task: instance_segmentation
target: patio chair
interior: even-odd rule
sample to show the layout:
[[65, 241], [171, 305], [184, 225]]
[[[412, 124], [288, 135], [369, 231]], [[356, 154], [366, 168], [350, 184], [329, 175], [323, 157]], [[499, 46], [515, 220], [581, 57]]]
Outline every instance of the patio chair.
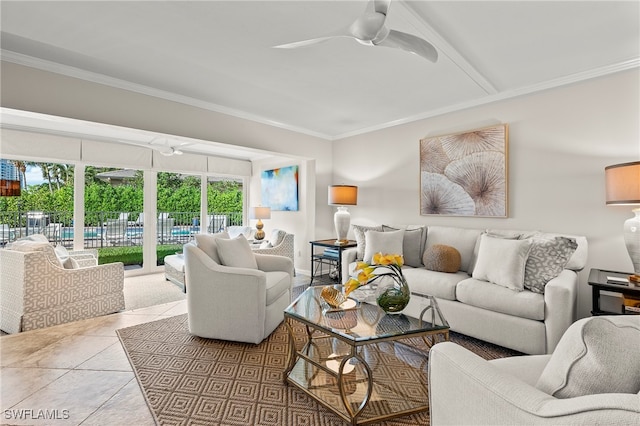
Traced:
[[104, 241], [114, 246], [120, 243], [124, 242], [128, 240], [127, 230], [128, 222], [127, 220], [117, 219], [109, 219], [105, 226], [105, 230], [103, 236]]
[[48, 239], [50, 241], [56, 241], [60, 240], [62, 228], [62, 223], [51, 223], [46, 226], [44, 230], [44, 234]]
[[0, 244], [4, 245], [5, 244], [14, 240], [15, 238], [15, 232], [6, 224], [0, 224]]
[[171, 218], [166, 218], [164, 219], [159, 219], [157, 223], [157, 237], [159, 244], [168, 243], [175, 241], [175, 237], [172, 232], [173, 232], [174, 225], [175, 219]]
[[227, 227], [227, 215], [207, 215], [207, 233], [217, 233], [225, 231]]

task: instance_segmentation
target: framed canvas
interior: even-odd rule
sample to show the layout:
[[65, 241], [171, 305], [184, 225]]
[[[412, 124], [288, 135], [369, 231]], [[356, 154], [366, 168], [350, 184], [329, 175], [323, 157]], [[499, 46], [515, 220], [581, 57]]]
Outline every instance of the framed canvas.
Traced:
[[262, 171], [261, 176], [261, 201], [262, 205], [270, 207], [272, 211], [299, 211], [298, 194], [298, 165], [268, 170]]
[[436, 215], [507, 218], [508, 214], [508, 181], [507, 177], [508, 143], [508, 124], [503, 124], [467, 132], [427, 138], [420, 140], [420, 203], [421, 215]]

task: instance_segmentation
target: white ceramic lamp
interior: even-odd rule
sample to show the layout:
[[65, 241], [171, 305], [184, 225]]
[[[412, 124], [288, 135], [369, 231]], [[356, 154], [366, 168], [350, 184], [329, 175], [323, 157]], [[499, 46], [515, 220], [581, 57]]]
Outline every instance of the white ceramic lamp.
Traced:
[[264, 207], [260, 206], [258, 207], [252, 207], [250, 210], [250, 218], [254, 219], [258, 219], [256, 226], [257, 230], [254, 237], [255, 240], [260, 240], [264, 239], [265, 235], [263, 229], [264, 223], [263, 225], [262, 219], [270, 219], [271, 215], [270, 207]]
[[348, 242], [347, 235], [350, 224], [350, 214], [347, 209], [347, 205], [357, 205], [357, 186], [345, 185], [331, 185], [328, 189], [328, 204], [338, 206], [336, 213], [334, 215], [334, 223], [336, 231], [336, 244], [344, 244]]
[[[606, 189], [606, 205], [640, 205], [640, 161], [625, 163], [605, 167]], [[626, 246], [633, 264], [635, 274], [640, 274], [640, 208], [636, 208], [632, 210], [636, 216], [625, 221], [624, 226], [624, 238]]]

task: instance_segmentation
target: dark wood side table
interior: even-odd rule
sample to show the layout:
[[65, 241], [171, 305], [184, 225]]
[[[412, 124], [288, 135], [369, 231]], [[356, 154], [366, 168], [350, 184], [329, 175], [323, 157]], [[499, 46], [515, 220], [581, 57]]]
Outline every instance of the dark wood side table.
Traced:
[[640, 299], [640, 287], [633, 287], [626, 283], [620, 283], [608, 280], [608, 277], [627, 278], [631, 274], [620, 272], [597, 269], [591, 269], [588, 280], [589, 285], [592, 287], [592, 315], [607, 315], [624, 314], [624, 307], [618, 312], [605, 311], [600, 308], [600, 291], [607, 291], [619, 293], [624, 295], [633, 296]]
[[[336, 267], [338, 274], [338, 283], [342, 283], [341, 259], [342, 253], [345, 249], [358, 246], [357, 245], [356, 241], [351, 240], [345, 244], [336, 244], [337, 239], [328, 239], [322, 240], [310, 241], [311, 247], [311, 276], [310, 285], [313, 284], [314, 278], [318, 278], [323, 275], [323, 267], [328, 266], [329, 268]], [[334, 250], [335, 255], [330, 255], [323, 250], [328, 248]], [[322, 252], [317, 251], [316, 248], [323, 248]]]

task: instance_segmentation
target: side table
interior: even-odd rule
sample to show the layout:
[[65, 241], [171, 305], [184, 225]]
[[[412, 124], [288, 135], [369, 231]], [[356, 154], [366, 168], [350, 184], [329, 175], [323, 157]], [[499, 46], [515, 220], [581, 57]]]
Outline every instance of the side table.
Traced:
[[597, 269], [591, 269], [588, 279], [588, 283], [592, 288], [592, 315], [606, 315], [625, 314], [623, 306], [619, 312], [604, 311], [600, 308], [600, 291], [608, 291], [618, 293], [629, 296], [640, 298], [640, 287], [631, 287], [628, 282], [616, 282], [608, 279], [608, 277], [623, 279], [627, 278], [631, 274], [620, 272]]
[[[313, 284], [314, 278], [318, 278], [323, 275], [323, 266], [329, 266], [329, 268], [336, 267], [338, 274], [338, 283], [342, 285], [341, 257], [344, 250], [348, 248], [356, 247], [357, 245], [356, 241], [351, 240], [345, 244], [336, 244], [337, 239], [328, 239], [322, 240], [310, 241], [311, 247], [311, 276], [310, 285]], [[322, 248], [324, 252], [316, 252], [316, 248]], [[330, 248], [330, 252], [325, 250]]]

